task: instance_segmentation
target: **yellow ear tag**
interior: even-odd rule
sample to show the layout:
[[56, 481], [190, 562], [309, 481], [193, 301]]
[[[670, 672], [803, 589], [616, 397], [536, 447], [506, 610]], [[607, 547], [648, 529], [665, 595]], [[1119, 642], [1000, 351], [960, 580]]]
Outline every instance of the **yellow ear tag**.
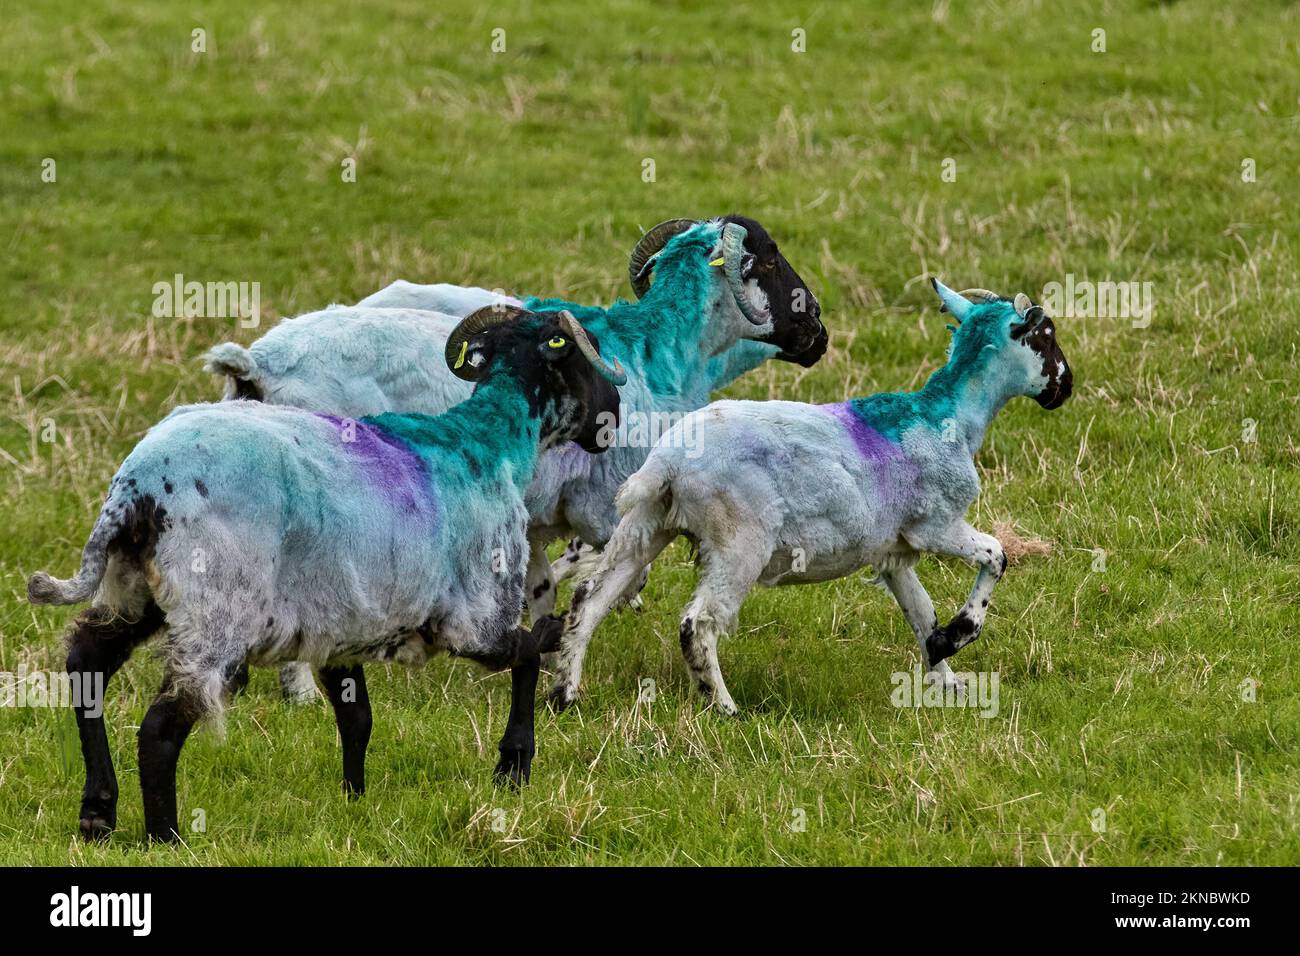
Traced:
[[462, 341], [462, 347], [456, 362], [453, 367], [457, 369], [461, 368], [465, 362], [467, 354], [468, 340]]
[[567, 341], [562, 337], [557, 336], [548, 341], [548, 346], [553, 349], [558, 349], [564, 347]]
[[717, 259], [709, 262], [709, 266], [714, 267], [718, 267], [723, 265], [725, 261], [725, 257], [720, 257]]

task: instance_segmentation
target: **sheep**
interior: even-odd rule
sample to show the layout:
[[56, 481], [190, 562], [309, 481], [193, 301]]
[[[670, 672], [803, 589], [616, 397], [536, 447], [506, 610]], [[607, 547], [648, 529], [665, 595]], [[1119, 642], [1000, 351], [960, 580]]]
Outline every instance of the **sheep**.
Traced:
[[[807, 369], [816, 363], [826, 351], [829, 336], [823, 327], [813, 346], [796, 356], [792, 356], [769, 344], [753, 340], [744, 340], [710, 359], [707, 373], [713, 392], [722, 389], [747, 372], [773, 358], [796, 363]], [[580, 567], [593, 567], [598, 551], [577, 537], [570, 539], [560, 558], [551, 564], [550, 571], [553, 584], [557, 586], [575, 574]], [[648, 570], [641, 575], [636, 587], [624, 597], [628, 606], [639, 610], [641, 606], [639, 594], [648, 576]]]
[[[706, 349], [702, 380], [716, 390], [771, 357], [811, 366], [827, 349], [826, 331], [819, 321], [820, 306], [758, 223], [734, 215], [718, 221], [671, 220], [648, 230], [632, 253], [629, 273], [639, 300], [646, 294], [652, 273], [660, 274], [652, 298], [602, 309], [534, 297], [523, 300], [480, 288], [441, 284], [419, 285], [400, 279], [351, 307], [337, 305], [281, 323], [248, 348], [227, 341], [208, 351], [205, 368], [226, 378], [225, 398], [251, 398], [342, 414], [374, 414], [390, 410], [413, 410], [435, 415], [465, 397], [467, 389], [429, 356], [438, 355], [451, 325], [472, 311], [486, 307], [541, 307], [543, 303], [572, 309], [593, 332], [620, 322], [638, 329], [625, 336], [632, 348], [644, 347], [651, 355], [637, 357], [647, 373], [667, 369], [655, 384], [656, 396], [675, 385], [699, 395], [701, 375], [681, 375], [682, 349], [693, 347]], [[671, 253], [666, 247], [679, 235], [696, 227], [714, 232], [712, 253], [721, 253], [723, 235], [739, 248], [739, 276], [729, 269], [711, 270], [695, 255], [700, 243], [682, 244]], [[686, 286], [686, 301], [674, 301], [669, 288], [681, 280]], [[397, 329], [382, 328], [386, 319], [396, 320]], [[742, 304], [752, 321], [740, 322]], [[708, 265], [723, 264], [723, 256]]]
[[[630, 380], [620, 396], [625, 417], [636, 421], [653, 414], [680, 416], [707, 403], [712, 387], [771, 356], [810, 366], [828, 345], [818, 302], [760, 224], [742, 216], [710, 220], [670, 220], [649, 230], [630, 254], [629, 277], [638, 300], [601, 308], [532, 297], [523, 301], [529, 309], [569, 309], [625, 367]], [[338, 307], [280, 324], [248, 349], [227, 342], [209, 353], [208, 369], [228, 376], [227, 396], [246, 395], [332, 413], [357, 415], [392, 409], [437, 412], [451, 399], [446, 374], [427, 359], [440, 353], [446, 319], [431, 318], [425, 326], [409, 310], [388, 331], [382, 327], [390, 308], [507, 307], [516, 300], [486, 290], [445, 285], [421, 286], [399, 281], [350, 308]], [[573, 536], [601, 548], [618, 522], [613, 499], [619, 485], [641, 465], [653, 441], [624, 441], [597, 459], [571, 444], [543, 454], [526, 498], [530, 519], [527, 597], [531, 614], [546, 616], [554, 607], [555, 589], [545, 548], [556, 538]], [[301, 668], [287, 668], [281, 677], [287, 696], [298, 699], [314, 693], [309, 675]], [[716, 361], [739, 342], [747, 351], [730, 361]]]
[[[383, 660], [418, 666], [439, 650], [511, 672], [511, 705], [494, 777], [513, 786], [528, 782], [534, 755], [533, 704], [541, 654], [558, 639], [558, 618], [537, 618], [529, 631], [518, 626], [526, 564], [525, 491], [542, 450], [569, 440], [596, 454], [602, 421], [616, 414], [624, 371], [601, 358], [598, 344], [567, 311], [488, 310], [467, 316], [447, 338], [444, 358], [457, 375], [475, 384], [470, 398], [439, 416], [390, 413], [358, 421], [260, 402], [235, 401], [179, 407], [146, 434], [116, 473], [74, 578], [62, 581], [39, 571], [28, 580], [28, 599], [35, 604], [72, 604], [94, 599], [70, 634], [66, 668], [80, 680], [107, 681], [139, 644], [161, 630], [165, 678], [139, 729], [139, 768], [148, 838], [165, 841], [177, 839], [176, 768], [181, 747], [195, 723], [207, 717], [219, 723], [226, 699], [245, 664], [274, 665], [293, 660], [317, 665], [342, 741], [344, 791], [351, 797], [362, 795], [371, 717], [362, 662]], [[77, 708], [86, 772], [79, 827], [87, 840], [106, 836], [115, 828], [118, 792], [101, 711]]]
[[[942, 303], [957, 319], [947, 363], [917, 392], [881, 394], [834, 404], [720, 401], [692, 414], [680, 427], [694, 425], [706, 454], [689, 459], [667, 434], [617, 494], [622, 518], [593, 575], [576, 588], [562, 639], [549, 700], [560, 711], [576, 700], [584, 653], [596, 626], [642, 570], [680, 533], [697, 542], [698, 582], [680, 625], [680, 643], [695, 685], [721, 713], [735, 714], [736, 706], [724, 683], [717, 656], [717, 640], [734, 628], [741, 604], [752, 587], [817, 582], [843, 577], [865, 566], [874, 566], [913, 629], [928, 670], [948, 688], [961, 684], [945, 660], [979, 636], [994, 586], [1006, 568], [1001, 544], [963, 519], [981, 487], [973, 459], [994, 416], [1012, 396], [1031, 395], [1044, 409], [1057, 409], [1072, 393], [1072, 374], [1045, 311], [1020, 293], [1012, 302], [980, 289], [959, 294], [933, 280]], [[956, 556], [979, 567], [972, 591], [959, 613], [942, 628], [913, 566], [923, 552]]]
[[[246, 398], [349, 417], [404, 411], [439, 414], [468, 398], [474, 386], [448, 370], [443, 360], [444, 344], [463, 317], [415, 309], [336, 305], [279, 324], [248, 349], [230, 342], [214, 346], [206, 355], [206, 368], [227, 375], [226, 399]], [[501, 308], [515, 308], [503, 302]]]

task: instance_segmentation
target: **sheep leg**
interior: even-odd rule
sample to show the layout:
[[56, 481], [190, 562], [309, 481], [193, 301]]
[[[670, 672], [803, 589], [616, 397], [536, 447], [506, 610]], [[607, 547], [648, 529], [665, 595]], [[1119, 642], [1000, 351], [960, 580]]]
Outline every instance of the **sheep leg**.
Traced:
[[[138, 622], [125, 621], [106, 608], [92, 607], [80, 616], [70, 636], [66, 670], [82, 689], [82, 707], [74, 708], [86, 774], [79, 817], [79, 830], [86, 840], [106, 838], [116, 826], [116, 810], [119, 793], [103, 715], [104, 697], [109, 680], [130, 656], [135, 647], [150, 637], [163, 623], [163, 614], [156, 604], [148, 602]], [[90, 697], [87, 688], [95, 688]]]
[[162, 689], [148, 710], [138, 732], [139, 773], [144, 807], [146, 836], [150, 841], [175, 842], [179, 837], [176, 786], [176, 770], [181, 750], [197, 719], [198, 710], [188, 701], [170, 691], [166, 681]]
[[493, 775], [498, 783], [517, 787], [530, 782], [531, 764], [535, 754], [535, 697], [540, 669], [540, 657], [535, 655], [532, 661], [520, 661], [511, 668], [511, 703], [507, 725], [498, 746], [500, 756]]
[[954, 556], [977, 565], [979, 569], [969, 597], [959, 612], [948, 624], [934, 629], [926, 639], [926, 656], [932, 667], [979, 637], [985, 619], [990, 598], [995, 586], [1006, 570], [1005, 553], [996, 538], [978, 531], [962, 521], [957, 524], [949, 535], [924, 549]]
[[357, 665], [350, 667], [321, 667], [319, 674], [325, 693], [333, 708], [342, 746], [343, 764], [343, 790], [350, 799], [356, 799], [365, 793], [364, 768], [366, 752], [372, 729], [372, 716], [363, 667]]
[[[598, 553], [597, 549], [584, 543], [580, 538], [572, 538], [566, 547], [565, 551], [559, 559], [551, 565], [551, 574], [556, 585], [566, 580], [574, 574], [582, 564], [590, 562], [593, 555]], [[637, 586], [624, 601], [625, 606], [639, 612], [644, 607], [639, 595], [648, 581], [649, 569], [647, 566], [642, 572]]]
[[628, 609], [639, 612], [643, 609], [643, 602], [641, 598], [641, 593], [647, 585], [650, 568], [643, 568], [637, 583], [630, 596], [626, 597], [625, 605]]
[[232, 697], [243, 693], [246, 689], [250, 681], [250, 670], [248, 662], [244, 661], [236, 672], [231, 682], [230, 691]]
[[279, 672], [282, 698], [290, 703], [306, 703], [312, 701], [319, 695], [310, 665], [296, 661], [282, 665]]
[[551, 565], [546, 553], [546, 547], [555, 536], [549, 529], [532, 532], [528, 535], [529, 554], [525, 580], [525, 584], [530, 620], [534, 621], [541, 620], [553, 612], [556, 599], [556, 583], [553, 579]]
[[535, 697], [540, 667], [541, 653], [555, 650], [562, 627], [562, 619], [553, 616], [536, 619], [531, 629], [515, 628], [507, 634], [499, 647], [492, 651], [472, 656], [481, 663], [495, 671], [509, 665], [511, 672], [511, 704], [506, 727], [498, 746], [500, 757], [494, 771], [494, 780], [500, 785], [518, 787], [529, 782], [532, 762], [535, 755]]
[[721, 671], [717, 651], [718, 641], [726, 631], [708, 612], [696, 607], [691, 607], [684, 616], [679, 626], [679, 638], [683, 656], [692, 674], [692, 678], [699, 693], [721, 713], [728, 716], [736, 715], [738, 709], [725, 684]]
[[648, 566], [673, 539], [677, 533], [659, 531], [643, 539], [634, 533], [623, 540], [631, 543], [625, 554], [619, 554], [620, 545], [612, 541], [607, 551], [615, 549], [595, 576], [579, 585], [573, 595], [567, 621], [562, 638], [552, 686], [548, 695], [549, 704], [558, 712], [564, 710], [576, 700], [586, 649], [596, 628], [618, 602], [640, 578]]
[[744, 543], [748, 551], [738, 547], [717, 551], [701, 540], [699, 560], [700, 574], [694, 595], [680, 624], [679, 635], [682, 651], [698, 691], [722, 713], [729, 716], [736, 714], [738, 709], [724, 682], [717, 653], [719, 638], [735, 629], [740, 607], [770, 558], [770, 551], [765, 554], [751, 542]]
[[938, 621], [932, 601], [922, 584], [914, 568], [910, 567], [881, 572], [881, 577], [895, 599], [915, 634], [923, 661], [931, 673], [938, 674], [945, 687], [962, 688], [964, 684], [951, 669], [946, 660], [940, 660], [931, 667], [926, 646], [927, 637], [938, 628]]
[[563, 554], [551, 566], [550, 571], [552, 579], [558, 584], [568, 579], [575, 571], [581, 559], [594, 550], [579, 538], [574, 536], [568, 543]]

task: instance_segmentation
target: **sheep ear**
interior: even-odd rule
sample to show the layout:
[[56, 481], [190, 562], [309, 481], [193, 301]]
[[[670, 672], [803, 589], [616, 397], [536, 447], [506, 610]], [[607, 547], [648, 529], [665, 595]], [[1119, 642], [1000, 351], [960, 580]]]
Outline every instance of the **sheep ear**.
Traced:
[[445, 360], [452, 373], [463, 380], [476, 381], [490, 362], [495, 346], [495, 333], [500, 326], [512, 322], [528, 312], [520, 307], [495, 304], [475, 311], [461, 321], [453, 330], [446, 343]]
[[974, 304], [957, 292], [947, 287], [936, 278], [932, 277], [931, 282], [936, 292], [939, 296], [945, 309], [960, 323], [967, 317]]
[[1014, 299], [1014, 307], [1016, 312], [1022, 319], [1027, 317], [1029, 310], [1033, 307], [1033, 303], [1027, 295], [1023, 293], [1017, 293]]

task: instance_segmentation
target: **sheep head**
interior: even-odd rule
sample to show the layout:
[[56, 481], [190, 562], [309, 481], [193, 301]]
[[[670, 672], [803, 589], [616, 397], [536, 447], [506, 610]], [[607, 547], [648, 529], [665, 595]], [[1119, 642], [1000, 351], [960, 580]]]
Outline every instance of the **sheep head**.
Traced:
[[591, 453], [605, 450], [599, 439], [611, 422], [617, 426], [619, 401], [617, 387], [626, 383], [627, 377], [617, 360], [611, 365], [600, 356], [598, 341], [567, 311], [530, 312], [515, 306], [495, 305], [479, 309], [462, 320], [447, 339], [445, 357], [449, 368], [457, 377], [480, 384], [499, 376], [514, 379], [529, 402], [530, 412], [541, 421], [544, 447], [571, 439]]
[[716, 268], [730, 295], [727, 299], [749, 325], [738, 338], [748, 338], [778, 346], [781, 350], [777, 358], [810, 367], [825, 353], [828, 337], [820, 318], [820, 304], [765, 230], [756, 220], [734, 214], [715, 220], [676, 219], [663, 222], [646, 232], [631, 254], [628, 272], [634, 292], [641, 299], [649, 290], [654, 269], [674, 238], [702, 224], [718, 229], [718, 240], [709, 255], [709, 266]]
[[1013, 394], [1030, 395], [1044, 408], [1051, 410], [1060, 407], [1072, 394], [1072, 371], [1061, 349], [1053, 322], [1042, 308], [1022, 292], [1009, 299], [983, 289], [971, 289], [958, 293], [932, 278], [932, 283], [943, 304], [943, 309], [953, 315], [959, 325], [954, 330], [950, 365], [978, 371], [983, 379], [1009, 396]]

